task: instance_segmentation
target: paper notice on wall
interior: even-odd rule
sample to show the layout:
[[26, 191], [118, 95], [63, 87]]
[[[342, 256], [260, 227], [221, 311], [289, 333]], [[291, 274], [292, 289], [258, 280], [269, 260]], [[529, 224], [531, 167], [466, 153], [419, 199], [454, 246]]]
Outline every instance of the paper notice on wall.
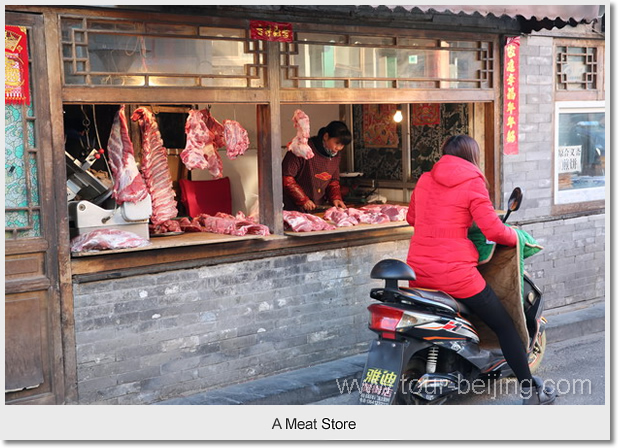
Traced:
[[581, 172], [582, 168], [582, 145], [576, 145], [574, 146], [560, 146], [558, 149], [558, 173], [568, 173]]

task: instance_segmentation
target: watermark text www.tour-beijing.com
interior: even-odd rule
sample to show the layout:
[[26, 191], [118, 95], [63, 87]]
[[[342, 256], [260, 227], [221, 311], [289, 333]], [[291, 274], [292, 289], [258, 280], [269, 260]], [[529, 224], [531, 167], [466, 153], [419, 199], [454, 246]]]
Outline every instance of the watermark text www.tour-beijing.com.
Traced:
[[[506, 378], [500, 381], [494, 381], [479, 378], [472, 381], [462, 379], [458, 381], [456, 390], [452, 393], [460, 394], [489, 395], [491, 399], [495, 399], [501, 395], [509, 395], [513, 393], [520, 395], [524, 398], [526, 393], [531, 393], [529, 388], [522, 388], [518, 381], [513, 378]], [[547, 379], [543, 382], [545, 386], [553, 386], [559, 396], [570, 395], [592, 395], [592, 383], [590, 379], [561, 379], [559, 380]], [[350, 394], [356, 391], [361, 392], [361, 382], [357, 379], [338, 379], [336, 380], [340, 395]], [[416, 385], [416, 381], [407, 381], [401, 389], [402, 394], [411, 393]], [[439, 386], [434, 384], [432, 392], [440, 394]]]

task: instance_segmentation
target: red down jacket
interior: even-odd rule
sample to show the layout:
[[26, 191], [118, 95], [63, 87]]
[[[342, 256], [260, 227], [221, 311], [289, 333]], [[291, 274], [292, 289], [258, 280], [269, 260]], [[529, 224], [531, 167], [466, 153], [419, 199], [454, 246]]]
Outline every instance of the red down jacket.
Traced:
[[434, 166], [431, 171], [421, 176], [412, 194], [407, 216], [408, 223], [414, 227], [414, 234], [411, 240], [407, 261], [416, 273], [417, 279], [409, 284], [412, 286], [443, 290], [455, 298], [467, 298], [479, 293], [485, 286], [485, 281], [477, 270], [478, 260], [478, 253], [472, 241], [467, 238], [468, 229], [474, 221], [489, 241], [508, 246], [515, 246], [517, 242], [517, 235], [515, 230], [503, 224], [496, 213], [490, 200], [482, 173], [475, 165], [457, 156], [444, 155]]

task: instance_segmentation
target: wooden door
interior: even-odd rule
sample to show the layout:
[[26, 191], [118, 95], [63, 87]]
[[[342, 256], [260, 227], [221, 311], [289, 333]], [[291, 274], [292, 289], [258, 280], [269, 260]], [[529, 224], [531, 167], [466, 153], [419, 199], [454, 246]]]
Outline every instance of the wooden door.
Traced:
[[57, 212], [57, 193], [58, 178], [65, 173], [58, 170], [53, 158], [50, 104], [50, 92], [46, 54], [43, 15], [21, 14], [6, 12], [5, 25], [21, 26], [26, 31], [29, 66], [30, 104], [5, 104], [5, 371], [5, 403], [24, 404], [59, 404], [65, 401], [64, 366], [59, 271], [60, 260], [65, 260], [68, 248], [58, 249], [60, 220]]

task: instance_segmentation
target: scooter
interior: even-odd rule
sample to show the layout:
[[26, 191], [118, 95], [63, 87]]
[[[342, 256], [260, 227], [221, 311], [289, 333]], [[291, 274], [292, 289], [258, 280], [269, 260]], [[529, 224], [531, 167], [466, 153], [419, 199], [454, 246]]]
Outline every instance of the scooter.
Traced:
[[[385, 259], [375, 265], [370, 273], [371, 278], [385, 280], [385, 287], [371, 289], [370, 297], [380, 302], [368, 305], [370, 315], [369, 328], [379, 336], [371, 343], [361, 382], [359, 403], [367, 405], [419, 405], [442, 404], [455, 394], [468, 393], [498, 378], [514, 375], [502, 355], [496, 335], [464, 306], [443, 291], [398, 286], [399, 281], [415, 280], [415, 274], [412, 268], [401, 260]], [[544, 306], [542, 294], [527, 274], [522, 273], [518, 249], [494, 245], [495, 249], [491, 259], [478, 268], [511, 315], [527, 350], [530, 368], [533, 373], [538, 369], [546, 349]], [[519, 209], [523, 198], [522, 190], [516, 187], [509, 199], [507, 212], [502, 219], [504, 223], [511, 212]]]

